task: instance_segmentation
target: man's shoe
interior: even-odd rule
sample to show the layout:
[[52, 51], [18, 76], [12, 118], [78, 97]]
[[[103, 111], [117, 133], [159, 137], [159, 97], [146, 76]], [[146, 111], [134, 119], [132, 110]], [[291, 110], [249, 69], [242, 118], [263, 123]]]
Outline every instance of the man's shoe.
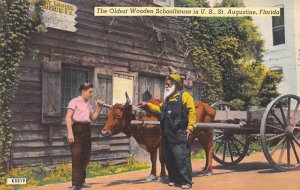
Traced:
[[182, 185], [181, 188], [184, 189], [189, 189], [193, 186], [190, 184], [184, 184], [186, 185]]
[[173, 182], [169, 182], [168, 185], [171, 186], [175, 186], [175, 183]]
[[81, 186], [73, 186], [72, 185], [71, 190], [81, 190]]
[[86, 183], [85, 183], [80, 187], [85, 188], [89, 188], [93, 185]]

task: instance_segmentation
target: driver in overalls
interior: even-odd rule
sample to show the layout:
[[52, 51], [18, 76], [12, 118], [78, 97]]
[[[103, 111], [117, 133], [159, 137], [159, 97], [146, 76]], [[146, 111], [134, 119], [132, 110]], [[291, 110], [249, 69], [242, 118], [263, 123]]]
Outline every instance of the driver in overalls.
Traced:
[[144, 103], [152, 112], [161, 113], [162, 141], [164, 157], [169, 176], [169, 185], [172, 186], [177, 185], [181, 185], [182, 189], [188, 189], [192, 187], [192, 174], [191, 159], [190, 140], [192, 132], [196, 122], [196, 114], [193, 97], [187, 92], [182, 90], [183, 88], [183, 83], [180, 75], [176, 73], [175, 74], [171, 74], [166, 78], [165, 83], [164, 102], [159, 106], [149, 103]]

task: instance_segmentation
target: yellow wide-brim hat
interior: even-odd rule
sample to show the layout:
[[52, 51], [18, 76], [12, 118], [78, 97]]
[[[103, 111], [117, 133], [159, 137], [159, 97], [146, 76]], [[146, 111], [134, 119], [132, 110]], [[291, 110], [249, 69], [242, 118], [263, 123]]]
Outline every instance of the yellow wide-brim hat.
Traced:
[[174, 81], [182, 88], [183, 86], [183, 82], [181, 78], [180, 74], [176, 73], [173, 73], [169, 75], [168, 74], [167, 79], [170, 79]]

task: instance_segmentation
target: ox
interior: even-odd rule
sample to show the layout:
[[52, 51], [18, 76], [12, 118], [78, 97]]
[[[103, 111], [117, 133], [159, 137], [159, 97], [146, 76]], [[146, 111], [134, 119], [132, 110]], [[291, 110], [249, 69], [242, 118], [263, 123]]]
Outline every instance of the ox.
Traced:
[[[163, 181], [166, 175], [164, 159], [163, 158], [161, 142], [161, 129], [159, 125], [131, 125], [131, 121], [133, 120], [156, 121], [160, 120], [159, 116], [148, 112], [147, 116], [137, 116], [133, 114], [134, 106], [130, 105], [130, 100], [128, 96], [126, 96], [127, 101], [125, 105], [117, 104], [111, 106], [109, 111], [107, 115], [107, 120], [101, 132], [103, 135], [108, 136], [115, 135], [119, 133], [124, 133], [128, 137], [133, 136], [141, 147], [151, 154], [150, 156], [152, 167], [150, 176], [145, 181], [153, 181], [156, 177], [156, 171], [157, 151], [159, 148], [159, 158], [161, 165], [161, 171], [160, 176]], [[210, 175], [212, 172], [212, 162], [213, 144], [213, 140], [212, 129], [207, 129], [195, 128], [192, 137], [192, 141], [198, 139], [206, 154], [206, 163], [204, 168], [202, 172], [205, 175]], [[195, 104], [196, 110], [197, 122], [213, 122], [216, 112], [214, 109], [207, 104], [200, 101], [196, 101]], [[158, 105], [161, 103], [161, 100], [153, 99], [148, 102]]]

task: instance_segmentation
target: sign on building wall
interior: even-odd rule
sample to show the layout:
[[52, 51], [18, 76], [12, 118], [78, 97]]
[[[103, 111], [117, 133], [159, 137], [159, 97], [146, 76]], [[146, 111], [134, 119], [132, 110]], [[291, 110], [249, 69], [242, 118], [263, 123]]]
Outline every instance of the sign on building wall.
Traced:
[[117, 103], [125, 103], [126, 101], [125, 92], [127, 92], [131, 100], [133, 100], [133, 90], [134, 78], [131, 76], [119, 74], [114, 74], [113, 77], [113, 97], [112, 101], [113, 105]]
[[[75, 32], [76, 30], [76, 26], [75, 28], [76, 23], [77, 23], [75, 19], [77, 16], [76, 14], [77, 8], [75, 5], [55, 0], [46, 0], [45, 5], [42, 7], [43, 11], [43, 16], [42, 20], [46, 27], [53, 28], [57, 29], [71, 32]], [[34, 3], [38, 0], [29, 0], [32, 5], [34, 5]]]

